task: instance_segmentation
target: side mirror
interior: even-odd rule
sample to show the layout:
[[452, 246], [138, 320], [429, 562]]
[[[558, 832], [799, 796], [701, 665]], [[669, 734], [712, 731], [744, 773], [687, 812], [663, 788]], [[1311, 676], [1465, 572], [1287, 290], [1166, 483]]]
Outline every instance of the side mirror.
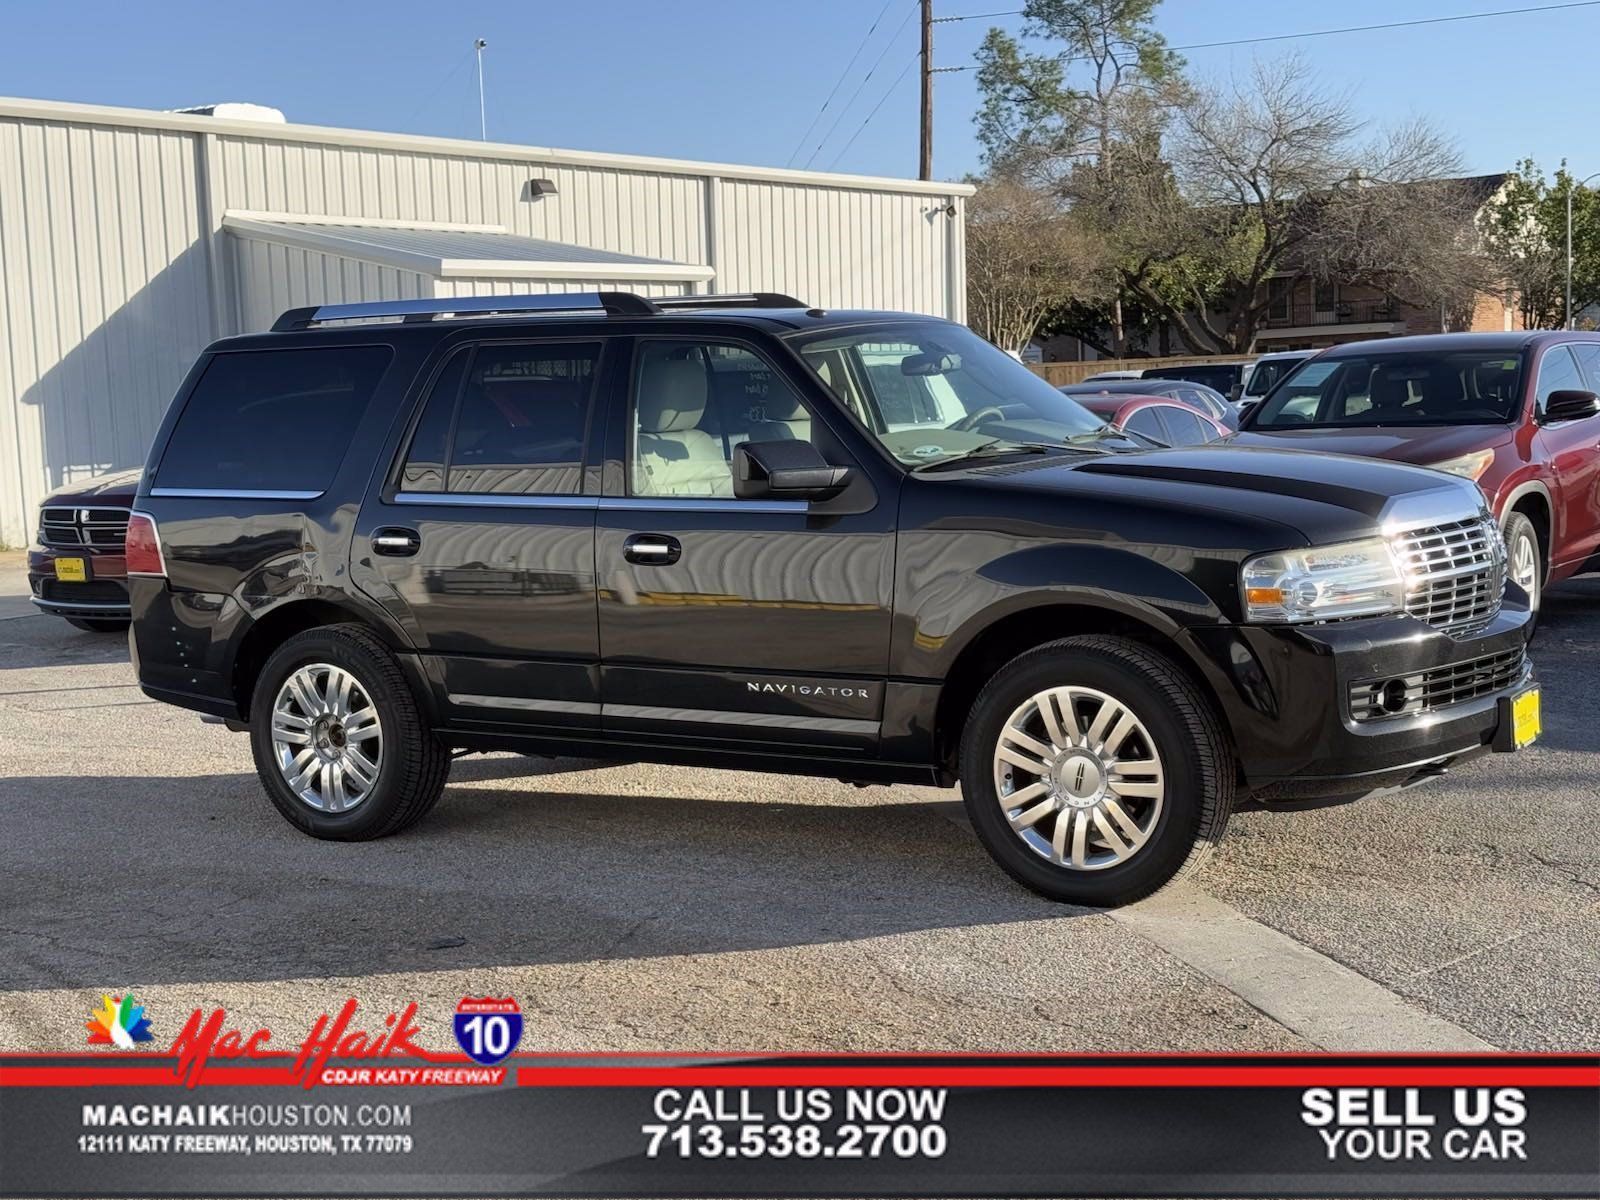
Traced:
[[852, 473], [850, 468], [830, 465], [809, 440], [789, 440], [741, 443], [734, 448], [733, 469], [733, 493], [738, 499], [823, 500], [839, 495], [848, 484]]
[[1227, 393], [1227, 397], [1230, 402], [1238, 403], [1244, 392], [1244, 385], [1241, 383], [1234, 383], [1229, 389]]
[[1552, 392], [1546, 400], [1542, 420], [1543, 424], [1588, 418], [1600, 414], [1600, 396], [1587, 390], [1565, 389]]

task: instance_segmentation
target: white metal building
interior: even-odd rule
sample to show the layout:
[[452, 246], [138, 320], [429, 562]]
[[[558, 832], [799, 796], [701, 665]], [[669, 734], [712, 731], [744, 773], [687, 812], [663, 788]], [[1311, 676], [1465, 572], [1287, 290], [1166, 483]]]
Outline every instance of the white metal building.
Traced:
[[780, 290], [821, 306], [899, 309], [964, 319], [963, 185], [834, 175], [27, 100], [0, 99], [0, 542], [21, 546], [30, 539], [37, 503], [53, 486], [139, 463], [176, 385], [202, 347], [217, 337], [264, 328], [286, 307], [326, 302], [610, 288], [652, 294]]

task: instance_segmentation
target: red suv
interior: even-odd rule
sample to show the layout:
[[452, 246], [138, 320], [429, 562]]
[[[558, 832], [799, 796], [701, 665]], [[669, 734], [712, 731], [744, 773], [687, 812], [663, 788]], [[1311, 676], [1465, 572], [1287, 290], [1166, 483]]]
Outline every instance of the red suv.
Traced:
[[1234, 444], [1298, 449], [1390, 459], [1428, 466], [1478, 482], [1505, 532], [1511, 576], [1527, 593], [1536, 612], [1544, 586], [1599, 565], [1600, 532], [1600, 334], [1536, 331], [1513, 333], [1462, 333], [1361, 342], [1330, 348], [1305, 361], [1244, 418]]

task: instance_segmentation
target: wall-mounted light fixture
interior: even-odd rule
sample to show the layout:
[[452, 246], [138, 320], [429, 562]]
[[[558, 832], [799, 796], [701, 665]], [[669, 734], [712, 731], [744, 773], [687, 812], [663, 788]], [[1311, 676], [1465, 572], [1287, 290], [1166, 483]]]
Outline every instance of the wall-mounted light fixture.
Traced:
[[547, 196], [556, 195], [558, 191], [557, 185], [553, 180], [546, 178], [534, 178], [527, 182], [525, 198], [529, 200], [537, 200]]

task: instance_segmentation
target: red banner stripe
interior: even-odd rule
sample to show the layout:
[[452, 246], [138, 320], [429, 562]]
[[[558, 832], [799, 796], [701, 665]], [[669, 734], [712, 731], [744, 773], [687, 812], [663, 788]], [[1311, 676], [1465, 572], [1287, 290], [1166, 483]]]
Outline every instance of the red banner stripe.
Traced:
[[[1539, 1066], [1515, 1062], [1504, 1065], [1466, 1066], [1199, 1065], [1075, 1067], [858, 1066], [516, 1067], [519, 1087], [735, 1088], [740, 1087], [1160, 1087], [1164, 1088], [1271, 1087], [1451, 1087], [1600, 1088], [1600, 1066]], [[27, 1066], [0, 1068], [0, 1087], [133, 1086], [186, 1086], [170, 1067]], [[304, 1086], [287, 1067], [214, 1065], [205, 1069], [202, 1083], [213, 1086]]]

